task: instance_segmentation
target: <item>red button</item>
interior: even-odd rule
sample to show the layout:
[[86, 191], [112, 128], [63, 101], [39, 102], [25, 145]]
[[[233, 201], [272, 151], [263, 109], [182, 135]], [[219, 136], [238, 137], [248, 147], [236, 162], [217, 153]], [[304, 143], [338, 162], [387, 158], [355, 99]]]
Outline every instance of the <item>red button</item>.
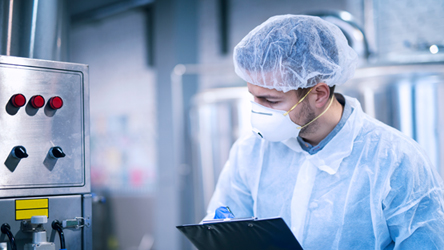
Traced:
[[51, 108], [56, 110], [61, 108], [63, 105], [63, 101], [59, 96], [55, 96], [55, 97], [50, 98], [49, 103]]
[[24, 95], [22, 94], [16, 94], [12, 96], [11, 101], [12, 105], [18, 108], [24, 106], [26, 102], [26, 99]]
[[45, 99], [40, 95], [35, 95], [37, 96], [33, 96], [30, 101], [32, 106], [37, 109], [38, 108], [39, 108], [43, 107], [45, 103]]

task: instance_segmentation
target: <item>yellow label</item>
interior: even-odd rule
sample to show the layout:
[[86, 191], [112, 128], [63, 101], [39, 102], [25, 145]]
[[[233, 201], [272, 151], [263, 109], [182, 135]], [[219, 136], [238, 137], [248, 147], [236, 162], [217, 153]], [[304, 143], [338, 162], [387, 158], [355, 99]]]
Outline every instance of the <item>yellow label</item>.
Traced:
[[25, 199], [23, 200], [17, 200], [15, 201], [16, 209], [16, 220], [26, 220], [31, 219], [32, 216], [47, 216], [48, 218], [48, 199]]
[[48, 209], [29, 209], [27, 210], [16, 210], [16, 220], [24, 220], [31, 219], [32, 216], [44, 216], [48, 217]]
[[16, 210], [27, 209], [46, 208], [48, 208], [48, 199], [27, 199], [25, 200], [16, 200]]

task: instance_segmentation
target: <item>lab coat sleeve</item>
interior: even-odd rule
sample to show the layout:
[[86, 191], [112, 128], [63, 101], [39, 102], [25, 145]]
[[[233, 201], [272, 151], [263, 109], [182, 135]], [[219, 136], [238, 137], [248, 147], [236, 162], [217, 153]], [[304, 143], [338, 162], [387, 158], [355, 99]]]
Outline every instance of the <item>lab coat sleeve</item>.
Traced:
[[387, 195], [383, 201], [384, 214], [386, 218], [388, 228], [394, 245], [394, 249], [444, 249], [444, 218], [443, 199], [444, 195], [442, 181], [437, 172], [436, 172], [423, 154], [412, 154], [401, 159], [400, 163], [393, 171], [389, 179]]
[[207, 215], [203, 220], [213, 219], [215, 210], [221, 206], [228, 206], [236, 218], [253, 217], [253, 201], [251, 193], [247, 183], [245, 174], [245, 169], [240, 169], [243, 167], [240, 158], [242, 158], [238, 149], [239, 145], [235, 142], [230, 152], [230, 156], [223, 169], [221, 172], [215, 191], [210, 201], [207, 211]]

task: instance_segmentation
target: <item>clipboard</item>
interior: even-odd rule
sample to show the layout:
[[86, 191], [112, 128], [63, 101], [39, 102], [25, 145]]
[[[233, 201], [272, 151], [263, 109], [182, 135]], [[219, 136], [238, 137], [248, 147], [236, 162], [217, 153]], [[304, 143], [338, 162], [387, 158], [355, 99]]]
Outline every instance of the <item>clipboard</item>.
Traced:
[[279, 217], [275, 218], [259, 219], [250, 218], [246, 219], [231, 219], [208, 221], [203, 224], [182, 225], [175, 227], [179, 230], [200, 250], [246, 250], [250, 249], [255, 250], [303, 250], [299, 243], [283, 219]]

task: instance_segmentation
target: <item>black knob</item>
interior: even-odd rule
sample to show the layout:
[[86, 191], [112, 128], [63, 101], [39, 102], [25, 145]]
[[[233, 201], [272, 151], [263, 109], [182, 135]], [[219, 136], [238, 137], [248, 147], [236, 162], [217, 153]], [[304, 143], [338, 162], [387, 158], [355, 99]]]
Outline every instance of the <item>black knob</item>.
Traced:
[[26, 151], [25, 147], [21, 146], [18, 146], [14, 147], [11, 153], [13, 157], [21, 159], [23, 158], [27, 158], [28, 156], [27, 152]]
[[63, 151], [61, 147], [57, 146], [53, 147], [52, 147], [49, 152], [50, 155], [55, 158], [62, 158], [66, 156], [66, 155]]

